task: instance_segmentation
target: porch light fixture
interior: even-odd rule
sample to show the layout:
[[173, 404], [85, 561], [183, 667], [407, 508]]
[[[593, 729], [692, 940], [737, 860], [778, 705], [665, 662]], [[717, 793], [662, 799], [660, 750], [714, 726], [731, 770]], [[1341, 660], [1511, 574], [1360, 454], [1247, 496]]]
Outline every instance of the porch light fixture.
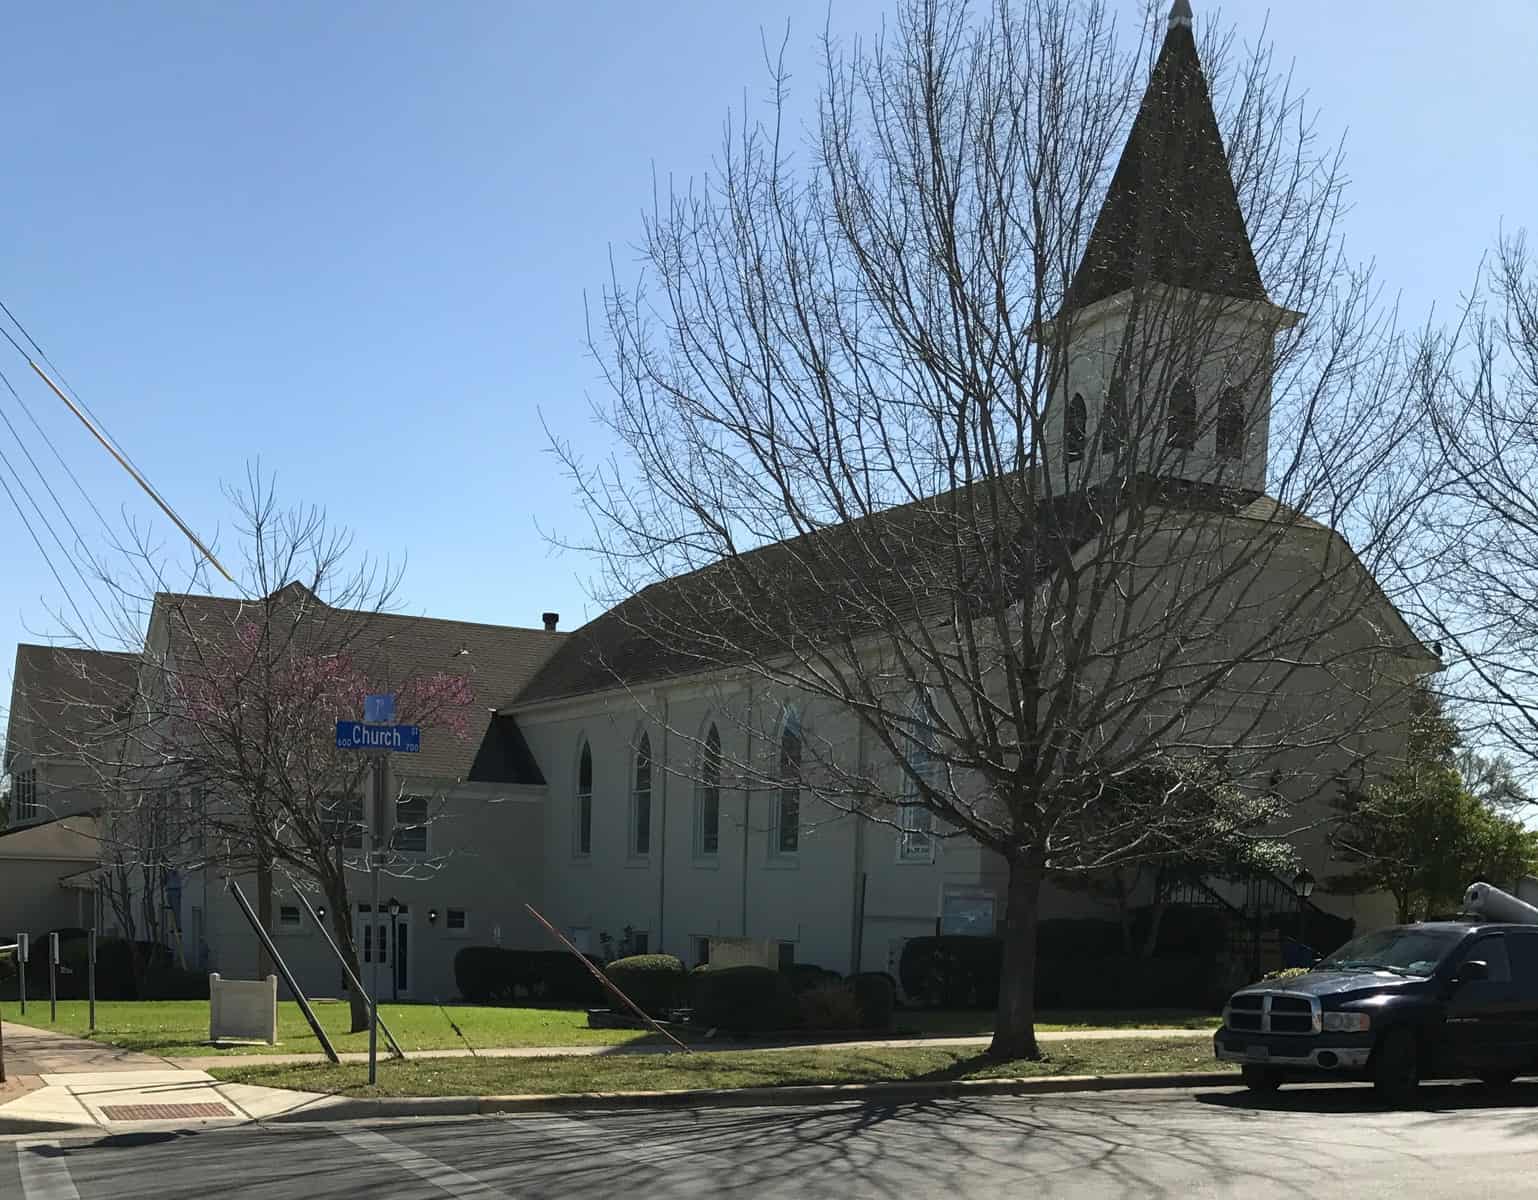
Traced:
[[396, 899], [392, 897], [387, 903], [387, 912], [393, 918], [398, 917], [401, 911], [401, 903]]
[[1305, 867], [1297, 873], [1293, 881], [1293, 886], [1296, 893], [1301, 899], [1307, 900], [1314, 890], [1316, 882], [1314, 875]]
[[435, 924], [438, 916], [438, 911], [434, 908], [430, 908], [427, 914], [427, 918], [429, 925]]

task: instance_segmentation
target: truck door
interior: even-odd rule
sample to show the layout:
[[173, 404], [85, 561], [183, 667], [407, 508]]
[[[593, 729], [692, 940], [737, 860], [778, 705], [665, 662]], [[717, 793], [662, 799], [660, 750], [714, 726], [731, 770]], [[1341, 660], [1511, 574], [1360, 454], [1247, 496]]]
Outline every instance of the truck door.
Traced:
[[1511, 1064], [1521, 1011], [1513, 978], [1504, 934], [1498, 932], [1480, 936], [1469, 943], [1459, 963], [1478, 960], [1487, 963], [1489, 978], [1453, 984], [1448, 1002], [1441, 1070], [1455, 1073], [1497, 1071]]
[[1538, 930], [1509, 930], [1505, 936], [1516, 990], [1518, 1009], [1513, 1015], [1513, 1038], [1516, 1043], [1517, 1061], [1511, 1065], [1525, 1074], [1538, 1068]]

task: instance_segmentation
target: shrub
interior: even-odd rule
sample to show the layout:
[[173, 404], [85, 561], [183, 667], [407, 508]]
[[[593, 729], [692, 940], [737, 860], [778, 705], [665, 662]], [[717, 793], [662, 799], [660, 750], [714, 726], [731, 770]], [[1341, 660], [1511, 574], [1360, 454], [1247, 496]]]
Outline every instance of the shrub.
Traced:
[[891, 1027], [896, 1005], [896, 984], [888, 974], [876, 972], [865, 972], [852, 975], [847, 982], [856, 1003], [860, 1028], [868, 1030], [885, 1030]]
[[954, 1008], [987, 1007], [997, 1003], [1003, 944], [998, 938], [961, 935], [942, 935], [909, 939], [904, 947], [899, 969], [903, 991], [917, 1003]]
[[711, 967], [707, 964], [697, 968], [688, 976], [695, 1020], [704, 1026], [740, 1033], [779, 1031], [792, 1027], [797, 1015], [793, 994], [786, 976], [771, 968], [756, 966]]
[[1175, 955], [1146, 958], [1122, 955], [1071, 962], [1038, 962], [1036, 1000], [1041, 1009], [1104, 1009], [1182, 1007], [1206, 1007], [1219, 998], [1222, 990], [1216, 977], [1218, 960], [1201, 956]]
[[461, 998], [470, 1003], [504, 1005], [516, 1003], [519, 999], [530, 1000], [542, 999], [554, 1003], [598, 1003], [606, 993], [582, 964], [568, 951], [514, 950], [497, 947], [469, 946], [457, 951], [454, 961], [455, 980]]
[[840, 982], [843, 978], [838, 973], [810, 963], [793, 963], [781, 968], [781, 973], [786, 976], [793, 993], [799, 994], [827, 984]]
[[611, 981], [647, 1014], [657, 1016], [684, 1005], [687, 992], [687, 974], [681, 961], [676, 956], [665, 954], [647, 954], [618, 959], [608, 964], [605, 970]]
[[853, 1030], [860, 1027], [860, 1009], [853, 988], [842, 981], [825, 981], [798, 993], [795, 997], [800, 1026], [810, 1030]]

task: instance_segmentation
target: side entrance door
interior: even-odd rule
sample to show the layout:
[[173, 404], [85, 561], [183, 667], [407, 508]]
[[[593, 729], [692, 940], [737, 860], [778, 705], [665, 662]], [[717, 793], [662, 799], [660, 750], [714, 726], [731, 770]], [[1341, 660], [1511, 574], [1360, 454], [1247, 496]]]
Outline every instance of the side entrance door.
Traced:
[[372, 917], [370, 905], [361, 903], [357, 908], [355, 935], [362, 968], [361, 982], [367, 990], [373, 987], [373, 963], [377, 954], [379, 965], [379, 1001], [383, 1003], [409, 999], [411, 995], [411, 914], [408, 905], [399, 905], [397, 914], [393, 916], [383, 906], [377, 917]]

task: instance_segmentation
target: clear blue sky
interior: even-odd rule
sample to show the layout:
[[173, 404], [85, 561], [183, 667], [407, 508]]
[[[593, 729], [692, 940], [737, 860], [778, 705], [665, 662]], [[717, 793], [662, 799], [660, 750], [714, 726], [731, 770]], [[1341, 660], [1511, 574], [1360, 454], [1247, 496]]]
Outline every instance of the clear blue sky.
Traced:
[[[796, 86], [804, 97], [815, 87], [815, 41], [827, 14], [839, 32], [872, 31], [888, 7], [879, 0], [538, 4], [491, 0], [433, 2], [73, 3], [8, 7], [3, 72], [7, 127], [0, 293], [183, 515], [211, 536], [230, 516], [218, 489], [259, 455], [289, 499], [322, 503], [375, 553], [410, 556], [402, 598], [411, 612], [535, 626], [543, 609], [560, 610], [565, 629], [581, 623], [589, 563], [551, 554], [536, 527], [575, 529], [581, 516], [545, 445], [536, 410], [589, 450], [601, 450], [584, 408], [598, 379], [583, 350], [583, 292], [601, 292], [611, 245], [627, 261], [653, 173], [684, 178], [709, 166], [727, 108], [763, 102], [760, 27], [777, 39], [789, 17]], [[1374, 259], [1411, 314], [1455, 303], [1500, 225], [1538, 224], [1538, 124], [1532, 103], [1538, 10], [1533, 1], [1291, 0], [1270, 12], [1268, 36], [1322, 111], [1322, 132], [1347, 138], [1352, 179], [1349, 241], [1356, 257]], [[8, 503], [0, 495], [0, 671], [8, 678], [14, 641], [52, 632], [60, 591]], [[151, 511], [3, 346], [0, 364], [39, 413], [104, 510]], [[1260, 0], [1227, 0], [1220, 17], [1254, 41], [1269, 15]], [[1196, 0], [1199, 23], [1217, 6]]]

